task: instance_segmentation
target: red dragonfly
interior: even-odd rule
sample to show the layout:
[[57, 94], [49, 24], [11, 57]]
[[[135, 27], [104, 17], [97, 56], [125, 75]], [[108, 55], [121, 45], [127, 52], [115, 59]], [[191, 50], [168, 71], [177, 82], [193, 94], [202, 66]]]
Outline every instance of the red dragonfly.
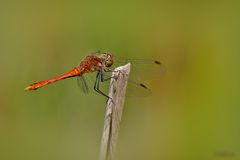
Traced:
[[[99, 86], [100, 82], [103, 82], [108, 80], [112, 78], [110, 77], [106, 78], [106, 72], [111, 72], [113, 71], [109, 68], [115, 63], [114, 59], [113, 54], [108, 52], [102, 53], [101, 54], [99, 50], [98, 52], [89, 55], [82, 60], [79, 65], [73, 68], [73, 69], [66, 73], [56, 77], [38, 82], [34, 83], [29, 86], [28, 86], [24, 89], [29, 91], [33, 90], [37, 90], [39, 88], [51, 83], [68, 78], [73, 77], [80, 77], [83, 83], [84, 90], [88, 90], [86, 83], [86, 82], [83, 75], [87, 73], [93, 72], [97, 72], [96, 79], [94, 85], [94, 90], [100, 94], [106, 97], [111, 99], [111, 97], [110, 97], [99, 89]], [[140, 87], [143, 88], [147, 89], [147, 88], [143, 83], [139, 83], [133, 82], [136, 84]], [[155, 64], [159, 65], [162, 64], [158, 61], [151, 61]]]

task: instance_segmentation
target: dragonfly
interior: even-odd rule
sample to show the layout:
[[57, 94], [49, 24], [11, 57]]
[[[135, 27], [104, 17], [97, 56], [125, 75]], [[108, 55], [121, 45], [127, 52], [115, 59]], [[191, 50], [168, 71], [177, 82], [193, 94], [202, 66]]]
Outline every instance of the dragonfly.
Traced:
[[[85, 57], [80, 63], [80, 64], [68, 72], [50, 79], [45, 80], [34, 83], [26, 87], [25, 90], [30, 91], [36, 90], [44, 86], [58, 81], [61, 80], [73, 77], [78, 77], [81, 81], [82, 87], [87, 93], [88, 87], [86, 81], [84, 77], [85, 74], [93, 72], [97, 72], [94, 84], [94, 90], [98, 93], [109, 99], [112, 99], [108, 95], [101, 90], [100, 89], [100, 83], [110, 80], [110, 79], [114, 77], [108, 76], [108, 78], [106, 73], [112, 72], [114, 71], [110, 68], [115, 64], [115, 61], [117, 64], [117, 59], [116, 62], [113, 54], [109, 52], [104, 52], [102, 53], [99, 51], [96, 52], [91, 54]], [[132, 81], [134, 84], [142, 88], [147, 90], [149, 89], [145, 84]], [[154, 60], [156, 61], [150, 61], [150, 63], [157, 65], [161, 65], [160, 61]], [[129, 61], [131, 61], [139, 63], [140, 62], [142, 63], [142, 61], [137, 61], [133, 59]], [[124, 63], [128, 62], [128, 60], [127, 60], [122, 63]]]

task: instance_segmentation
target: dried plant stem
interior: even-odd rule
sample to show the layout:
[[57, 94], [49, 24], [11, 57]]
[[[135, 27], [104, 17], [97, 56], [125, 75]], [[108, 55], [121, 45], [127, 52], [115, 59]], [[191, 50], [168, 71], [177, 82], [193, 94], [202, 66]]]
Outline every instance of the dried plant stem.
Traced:
[[110, 81], [109, 97], [112, 97], [112, 100], [109, 100], [107, 104], [105, 116], [104, 124], [101, 143], [100, 154], [100, 160], [113, 160], [116, 149], [117, 140], [120, 124], [121, 119], [124, 105], [125, 96], [127, 85], [127, 81], [129, 76], [130, 70], [130, 63], [123, 66], [121, 66], [115, 69], [112, 75], [112, 76], [117, 78], [112, 78], [111, 83]]

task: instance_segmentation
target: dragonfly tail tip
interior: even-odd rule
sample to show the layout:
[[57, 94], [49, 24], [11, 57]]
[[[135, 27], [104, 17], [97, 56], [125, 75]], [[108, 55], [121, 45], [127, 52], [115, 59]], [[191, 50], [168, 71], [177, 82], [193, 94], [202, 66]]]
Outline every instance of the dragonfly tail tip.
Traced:
[[33, 90], [35, 89], [31, 86], [29, 86], [23, 89], [27, 91], [28, 89], [28, 91]]

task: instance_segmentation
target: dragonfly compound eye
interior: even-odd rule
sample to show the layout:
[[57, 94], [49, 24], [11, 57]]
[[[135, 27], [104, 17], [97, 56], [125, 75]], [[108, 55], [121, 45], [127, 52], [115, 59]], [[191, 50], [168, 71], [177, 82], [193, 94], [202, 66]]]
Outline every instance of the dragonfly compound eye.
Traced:
[[111, 59], [107, 59], [105, 62], [105, 66], [107, 67], [111, 67], [113, 64], [113, 60]]
[[110, 53], [106, 53], [105, 56], [105, 66], [107, 67], [111, 67], [113, 64], [114, 63], [112, 54]]

